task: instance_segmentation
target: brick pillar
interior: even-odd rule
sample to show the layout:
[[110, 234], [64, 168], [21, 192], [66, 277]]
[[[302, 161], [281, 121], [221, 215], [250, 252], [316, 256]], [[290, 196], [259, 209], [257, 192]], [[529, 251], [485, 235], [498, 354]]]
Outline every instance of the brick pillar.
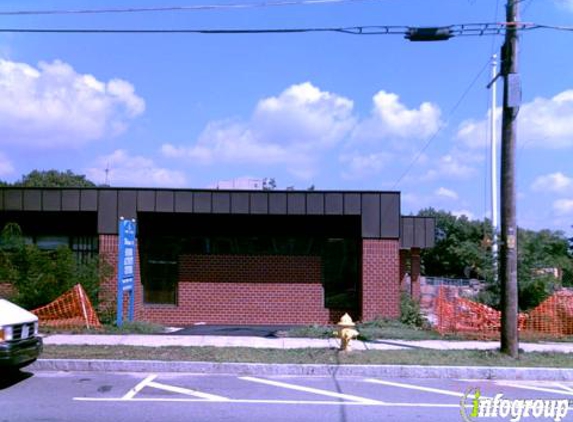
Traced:
[[[104, 259], [111, 270], [108, 277], [105, 277], [100, 280], [100, 287], [99, 298], [100, 302], [99, 309], [102, 312], [113, 315], [114, 322], [117, 308], [117, 271], [118, 235], [99, 235], [99, 251], [100, 259]], [[140, 268], [138, 244], [136, 239], [136, 261], [134, 287], [134, 306], [134, 319], [137, 320], [141, 312], [142, 304], [142, 288], [140, 276]], [[126, 318], [128, 314], [128, 294], [124, 294], [124, 317]]]
[[411, 251], [411, 296], [414, 300], [419, 302], [421, 297], [420, 282], [420, 248], [412, 248]]
[[407, 292], [407, 274], [409, 255], [409, 251], [405, 249], [400, 249], [399, 253], [400, 261], [400, 292]]
[[376, 317], [393, 318], [398, 318], [400, 314], [400, 293], [399, 286], [400, 274], [399, 241], [386, 239], [364, 239], [362, 247], [362, 321], [373, 321]]

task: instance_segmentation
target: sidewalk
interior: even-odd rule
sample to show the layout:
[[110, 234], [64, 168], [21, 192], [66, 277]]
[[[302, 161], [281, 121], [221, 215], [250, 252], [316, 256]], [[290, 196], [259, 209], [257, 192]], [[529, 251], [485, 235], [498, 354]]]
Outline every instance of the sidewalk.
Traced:
[[[92, 345], [96, 346], [115, 345], [161, 347], [166, 346], [185, 346], [243, 347], [285, 349], [316, 348], [338, 348], [340, 343], [338, 339], [288, 338], [271, 338], [239, 336], [206, 336], [156, 335], [75, 335], [56, 334], [44, 336], [44, 345]], [[449, 350], [493, 350], [499, 348], [499, 341], [459, 341], [437, 340], [379, 340], [366, 342], [355, 340], [351, 342], [353, 350], [397, 350], [420, 349]], [[520, 348], [527, 352], [548, 352], [573, 353], [573, 343], [555, 342], [545, 342], [541, 343], [520, 343]]]
[[[512, 380], [560, 381], [573, 381], [573, 369], [566, 368], [517, 367], [414, 365], [369, 365], [228, 363], [180, 361], [128, 360], [100, 359], [40, 359], [28, 367], [32, 371], [85, 371], [108, 372], [183, 372], [201, 374], [225, 374], [263, 376], [343, 376], [405, 378]], [[268, 348], [288, 349], [301, 348], [339, 348], [339, 341], [335, 339], [285, 338], [269, 338], [248, 336], [176, 335], [73, 335], [56, 334], [44, 336], [44, 345], [83, 345], [104, 346], [122, 345], [155, 347], [170, 346], [202, 346]], [[370, 342], [352, 341], [353, 350], [400, 350], [425, 349], [445, 350], [498, 349], [499, 341], [457, 341], [435, 340], [408, 341], [403, 340], [379, 340]], [[525, 351], [573, 353], [573, 343], [521, 343], [520, 347]]]

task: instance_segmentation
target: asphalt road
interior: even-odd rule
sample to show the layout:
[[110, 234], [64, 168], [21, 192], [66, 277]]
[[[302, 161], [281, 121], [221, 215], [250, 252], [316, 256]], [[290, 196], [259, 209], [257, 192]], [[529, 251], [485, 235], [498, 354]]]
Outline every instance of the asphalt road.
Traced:
[[[160, 421], [172, 422], [229, 421], [328, 421], [351, 422], [386, 421], [422, 421], [457, 422], [462, 421], [460, 402], [466, 392], [479, 390], [482, 397], [492, 397], [500, 393], [511, 399], [573, 399], [573, 382], [539, 382], [529, 381], [443, 380], [404, 378], [389, 379], [354, 377], [277, 377], [181, 374], [68, 372], [38, 372], [34, 374], [24, 371], [14, 377], [0, 376], [0, 422], [38, 421], [51, 422], [100, 422], [118, 421], [133, 422]], [[508, 421], [512, 417], [500, 418], [489, 417], [472, 420], [495, 421]], [[471, 413], [472, 398], [467, 396], [465, 413]], [[573, 413], [571, 408], [564, 420], [571, 420]], [[523, 417], [522, 421], [535, 419]]]

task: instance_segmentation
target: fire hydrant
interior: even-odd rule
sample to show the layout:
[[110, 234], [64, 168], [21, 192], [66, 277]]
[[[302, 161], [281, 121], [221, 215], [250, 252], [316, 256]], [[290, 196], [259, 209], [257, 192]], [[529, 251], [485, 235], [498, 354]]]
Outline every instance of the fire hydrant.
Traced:
[[340, 351], [351, 351], [350, 341], [358, 336], [359, 332], [355, 329], [354, 330], [355, 324], [347, 313], [345, 313], [337, 324], [338, 328], [333, 334], [340, 338], [341, 342]]

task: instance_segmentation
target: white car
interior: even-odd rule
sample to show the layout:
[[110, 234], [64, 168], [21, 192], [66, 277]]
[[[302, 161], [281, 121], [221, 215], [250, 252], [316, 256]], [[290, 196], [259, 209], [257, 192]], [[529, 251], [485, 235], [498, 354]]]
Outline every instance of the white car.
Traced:
[[32, 363], [38, 358], [42, 351], [43, 347], [43, 342], [38, 333], [38, 318], [32, 313], [4, 299], [0, 299], [0, 369], [17, 369]]

